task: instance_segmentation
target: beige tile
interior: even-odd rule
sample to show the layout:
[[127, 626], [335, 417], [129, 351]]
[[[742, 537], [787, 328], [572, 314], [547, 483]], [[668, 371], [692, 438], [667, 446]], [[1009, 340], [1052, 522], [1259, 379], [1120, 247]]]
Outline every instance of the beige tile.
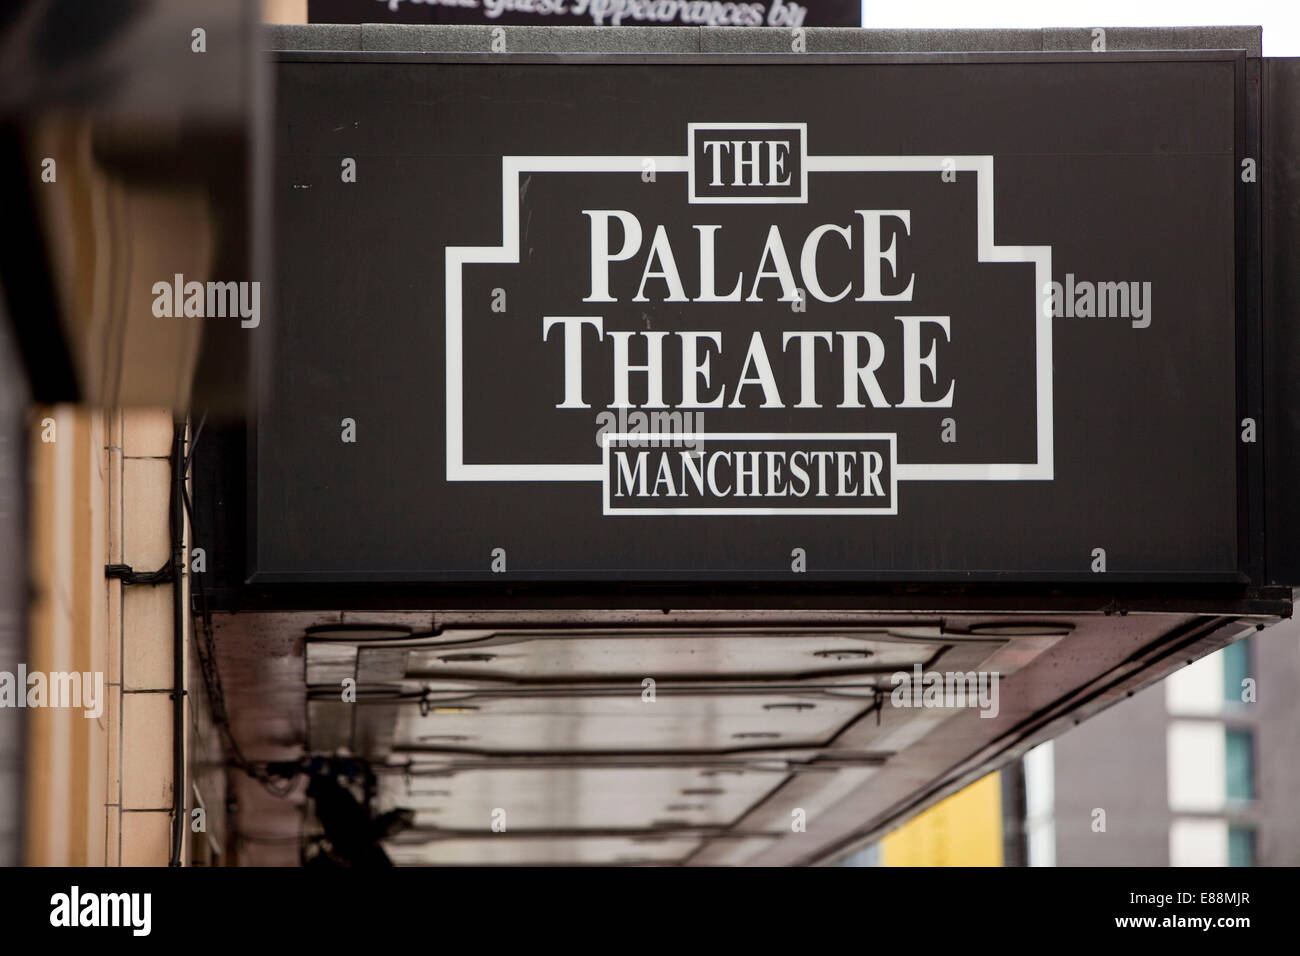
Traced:
[[124, 562], [140, 572], [157, 570], [170, 559], [169, 526], [170, 479], [170, 462], [165, 460], [127, 458], [123, 465], [123, 522], [122, 537]]
[[167, 693], [123, 693], [122, 788], [123, 810], [142, 809], [159, 810], [170, 806], [172, 798], [172, 703]]
[[91, 413], [92, 460], [101, 488], [108, 474], [109, 453], [107, 449], [108, 436], [106, 415], [101, 413]]
[[168, 584], [153, 585], [142, 584], [126, 586], [123, 598], [122, 644], [124, 653], [123, 672], [124, 690], [144, 690], [169, 689], [173, 686], [172, 663], [172, 586]]
[[117, 806], [106, 806], [106, 841], [105, 866], [115, 867], [120, 865], [121, 834], [121, 812]]
[[123, 454], [128, 457], [170, 457], [172, 434], [172, 414], [170, 410], [154, 408], [129, 408], [122, 411]]
[[121, 814], [121, 827], [122, 841], [121, 866], [167, 866], [170, 854], [170, 814], [166, 812], [127, 812]]
[[106, 624], [107, 644], [106, 678], [109, 683], [121, 683], [122, 657], [122, 602], [123, 586], [120, 580], [113, 579], [107, 582], [107, 620]]
[[84, 852], [85, 866], [102, 866], [105, 862], [104, 852], [106, 837], [105, 797], [106, 757], [106, 735], [102, 727], [92, 720], [91, 758], [87, 766], [91, 780], [87, 782], [87, 792], [84, 811], [87, 819], [87, 837]]
[[121, 449], [123, 444], [122, 431], [122, 411], [118, 408], [113, 408], [106, 411], [109, 426], [108, 431], [108, 444], [110, 448]]
[[122, 700], [120, 687], [114, 685], [106, 688], [108, 699], [105, 713], [108, 719], [106, 728], [108, 749], [107, 764], [107, 803], [114, 804], [119, 803], [121, 796], [121, 730]]
[[[76, 616], [78, 629], [74, 642], [78, 647], [77, 659], [84, 663], [82, 667], [105, 675], [110, 644], [107, 626], [107, 616], [109, 609], [107, 594], [110, 584], [104, 573], [105, 557], [108, 551], [106, 531], [107, 515], [102, 505], [106, 498], [104, 483], [96, 476], [90, 482], [88, 527], [81, 534], [78, 549], [86, 552], [78, 557], [77, 605]], [[102, 457], [103, 451], [93, 451], [90, 459]]]
[[108, 511], [108, 521], [107, 530], [109, 563], [122, 563], [122, 488], [123, 458], [120, 448], [111, 448], [108, 453], [107, 495]]

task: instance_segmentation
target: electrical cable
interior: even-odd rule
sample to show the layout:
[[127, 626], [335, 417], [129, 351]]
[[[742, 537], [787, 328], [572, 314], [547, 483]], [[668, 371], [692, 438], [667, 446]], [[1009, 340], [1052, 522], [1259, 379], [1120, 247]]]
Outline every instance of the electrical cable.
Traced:
[[[228, 761], [257, 781], [269, 794], [280, 799], [287, 798], [297, 786], [295, 777], [284, 778], [268, 773], [265, 768], [247, 759], [234, 736], [226, 705], [219, 670], [216, 664], [216, 652], [214, 631], [204, 583], [204, 572], [198, 571], [191, 575], [197, 586], [200, 607], [199, 616], [203, 638], [195, 644], [214, 724], [221, 736]], [[191, 526], [194, 522], [193, 504], [183, 483], [181, 489], [182, 501]]]

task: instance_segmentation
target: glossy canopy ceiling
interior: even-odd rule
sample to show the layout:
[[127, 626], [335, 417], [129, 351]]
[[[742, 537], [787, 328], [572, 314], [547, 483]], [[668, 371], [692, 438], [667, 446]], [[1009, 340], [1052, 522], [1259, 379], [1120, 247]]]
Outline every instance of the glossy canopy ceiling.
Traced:
[[[225, 669], [246, 678], [228, 697], [234, 729], [251, 757], [279, 760], [306, 754], [364, 756], [376, 770], [376, 812], [409, 809], [413, 825], [387, 839], [384, 849], [397, 864], [751, 864], [823, 862], [849, 850], [1043, 738], [1253, 625], [1252, 618], [1192, 614], [1092, 615], [908, 615], [861, 612], [825, 616], [768, 614], [773, 627], [680, 615], [619, 615], [619, 627], [588, 617], [578, 627], [469, 620], [457, 627], [414, 613], [271, 612], [217, 617]], [[904, 672], [912, 678], [920, 674], [985, 674], [984, 698], [917, 707], [892, 693]], [[270, 800], [245, 788], [243, 829], [290, 837], [299, 830], [300, 802]], [[292, 862], [296, 849], [271, 842], [247, 848], [251, 862]]]

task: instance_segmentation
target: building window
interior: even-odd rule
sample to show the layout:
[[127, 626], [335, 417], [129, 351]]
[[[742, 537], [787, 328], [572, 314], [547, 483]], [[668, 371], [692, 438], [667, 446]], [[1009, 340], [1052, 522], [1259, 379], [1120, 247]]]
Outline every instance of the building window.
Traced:
[[1249, 801], [1255, 798], [1253, 734], [1249, 729], [1226, 729], [1225, 738], [1225, 773], [1226, 795], [1230, 801]]
[[1252, 675], [1252, 649], [1250, 639], [1244, 638], [1222, 649], [1223, 698], [1226, 703], [1239, 705], [1243, 703], [1243, 682]]
[[1238, 866], [1247, 867], [1256, 865], [1256, 835], [1254, 827], [1231, 825], [1228, 831], [1228, 860], [1229, 866]]

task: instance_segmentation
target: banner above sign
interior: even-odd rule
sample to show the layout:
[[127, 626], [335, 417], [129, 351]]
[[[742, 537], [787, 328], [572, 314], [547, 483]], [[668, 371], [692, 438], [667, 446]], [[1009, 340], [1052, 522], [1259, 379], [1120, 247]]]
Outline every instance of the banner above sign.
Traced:
[[804, 27], [857, 27], [861, 25], [861, 4], [856, 0], [764, 0], [755, 3], [742, 0], [308, 0], [308, 21], [314, 23], [502, 24], [507, 25], [582, 26]]
[[284, 62], [280, 68], [279, 304], [271, 381], [257, 420], [255, 570], [261, 580], [767, 580], [869, 580], [889, 578], [1230, 578], [1237, 573], [1237, 59], [1201, 56], [991, 58], [977, 62], [649, 62]]

